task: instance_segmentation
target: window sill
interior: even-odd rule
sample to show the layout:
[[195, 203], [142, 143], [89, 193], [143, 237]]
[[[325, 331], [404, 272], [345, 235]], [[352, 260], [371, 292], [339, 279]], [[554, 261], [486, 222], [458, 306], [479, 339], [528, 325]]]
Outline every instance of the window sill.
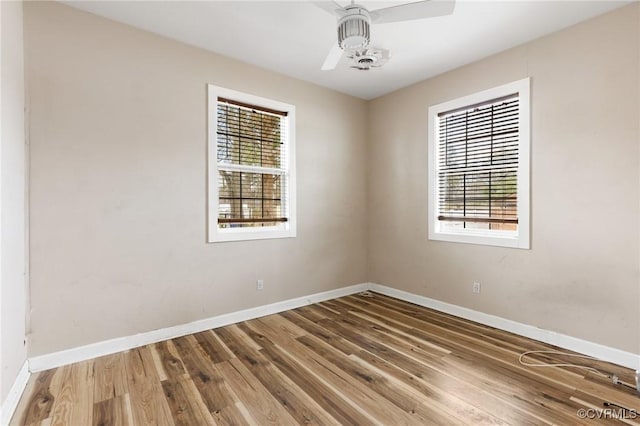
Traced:
[[491, 235], [479, 232], [478, 233], [468, 232], [461, 233], [449, 232], [429, 231], [428, 240], [460, 243], [482, 245], [504, 247], [511, 248], [528, 249], [530, 248], [528, 239], [521, 235], [509, 235], [505, 234], [499, 235]]
[[297, 237], [294, 229], [289, 229], [285, 230], [281, 229], [262, 229], [258, 230], [252, 229], [214, 229], [210, 231], [208, 242], [210, 243], [239, 241], [256, 240], [268, 239], [291, 238]]

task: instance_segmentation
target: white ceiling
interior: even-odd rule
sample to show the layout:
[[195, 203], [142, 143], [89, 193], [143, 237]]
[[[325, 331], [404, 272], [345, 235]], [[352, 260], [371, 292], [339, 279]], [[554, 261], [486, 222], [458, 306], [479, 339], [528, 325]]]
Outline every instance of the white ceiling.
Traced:
[[[336, 38], [336, 19], [309, 1], [64, 1], [68, 5], [274, 71], [365, 99], [371, 99], [564, 28], [626, 4], [631, 1], [484, 1], [458, 0], [453, 14], [449, 16], [372, 26], [372, 46], [390, 49], [391, 60], [382, 68], [368, 71], [353, 70], [342, 61], [334, 71], [321, 71], [320, 67]], [[357, 2], [371, 10], [404, 3], [408, 1], [363, 1]]]

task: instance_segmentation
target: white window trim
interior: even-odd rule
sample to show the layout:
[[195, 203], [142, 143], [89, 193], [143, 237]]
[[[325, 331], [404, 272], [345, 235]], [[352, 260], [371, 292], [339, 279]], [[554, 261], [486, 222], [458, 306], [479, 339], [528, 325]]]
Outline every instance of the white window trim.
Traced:
[[[428, 232], [429, 240], [443, 241], [506, 247], [526, 249], [530, 249], [530, 77], [510, 83], [429, 107], [428, 112]], [[437, 161], [437, 154], [438, 114], [458, 108], [476, 104], [508, 95], [518, 93], [520, 106], [519, 119], [519, 158], [517, 184], [518, 188], [518, 231], [487, 231], [483, 230], [445, 231], [440, 228], [440, 223], [437, 219], [438, 214]]]
[[[208, 173], [208, 199], [207, 208], [208, 242], [220, 242], [283, 238], [296, 237], [296, 201], [295, 106], [285, 103], [209, 84], [207, 88], [208, 92]], [[219, 205], [218, 190], [217, 133], [217, 102], [219, 97], [226, 98], [263, 108], [287, 112], [288, 124], [288, 151], [286, 157], [286, 163], [282, 169], [283, 173], [287, 175], [288, 188], [287, 205], [288, 219], [284, 226], [267, 226], [259, 228], [232, 228], [220, 229], [217, 222]], [[225, 165], [223, 169], [243, 169], [243, 165]], [[271, 172], [275, 169], [264, 169]]]

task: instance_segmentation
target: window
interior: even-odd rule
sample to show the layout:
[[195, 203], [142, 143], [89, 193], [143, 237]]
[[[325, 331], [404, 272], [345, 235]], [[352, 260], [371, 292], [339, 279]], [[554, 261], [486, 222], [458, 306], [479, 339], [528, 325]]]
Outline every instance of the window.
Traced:
[[524, 248], [529, 248], [529, 78], [429, 107], [429, 239], [436, 240]]
[[209, 242], [290, 237], [295, 237], [295, 185], [294, 150], [295, 106], [214, 86], [208, 85], [209, 107], [209, 198], [208, 202], [209, 218]]

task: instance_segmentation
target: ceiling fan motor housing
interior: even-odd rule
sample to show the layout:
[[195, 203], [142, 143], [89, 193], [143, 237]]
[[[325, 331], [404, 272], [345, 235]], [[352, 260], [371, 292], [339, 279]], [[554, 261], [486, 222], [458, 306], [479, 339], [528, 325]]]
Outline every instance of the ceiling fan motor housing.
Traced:
[[344, 50], [364, 48], [368, 46], [370, 41], [370, 25], [371, 21], [369, 13], [365, 8], [357, 5], [350, 5], [345, 8], [347, 13], [338, 20], [338, 42], [340, 47]]

